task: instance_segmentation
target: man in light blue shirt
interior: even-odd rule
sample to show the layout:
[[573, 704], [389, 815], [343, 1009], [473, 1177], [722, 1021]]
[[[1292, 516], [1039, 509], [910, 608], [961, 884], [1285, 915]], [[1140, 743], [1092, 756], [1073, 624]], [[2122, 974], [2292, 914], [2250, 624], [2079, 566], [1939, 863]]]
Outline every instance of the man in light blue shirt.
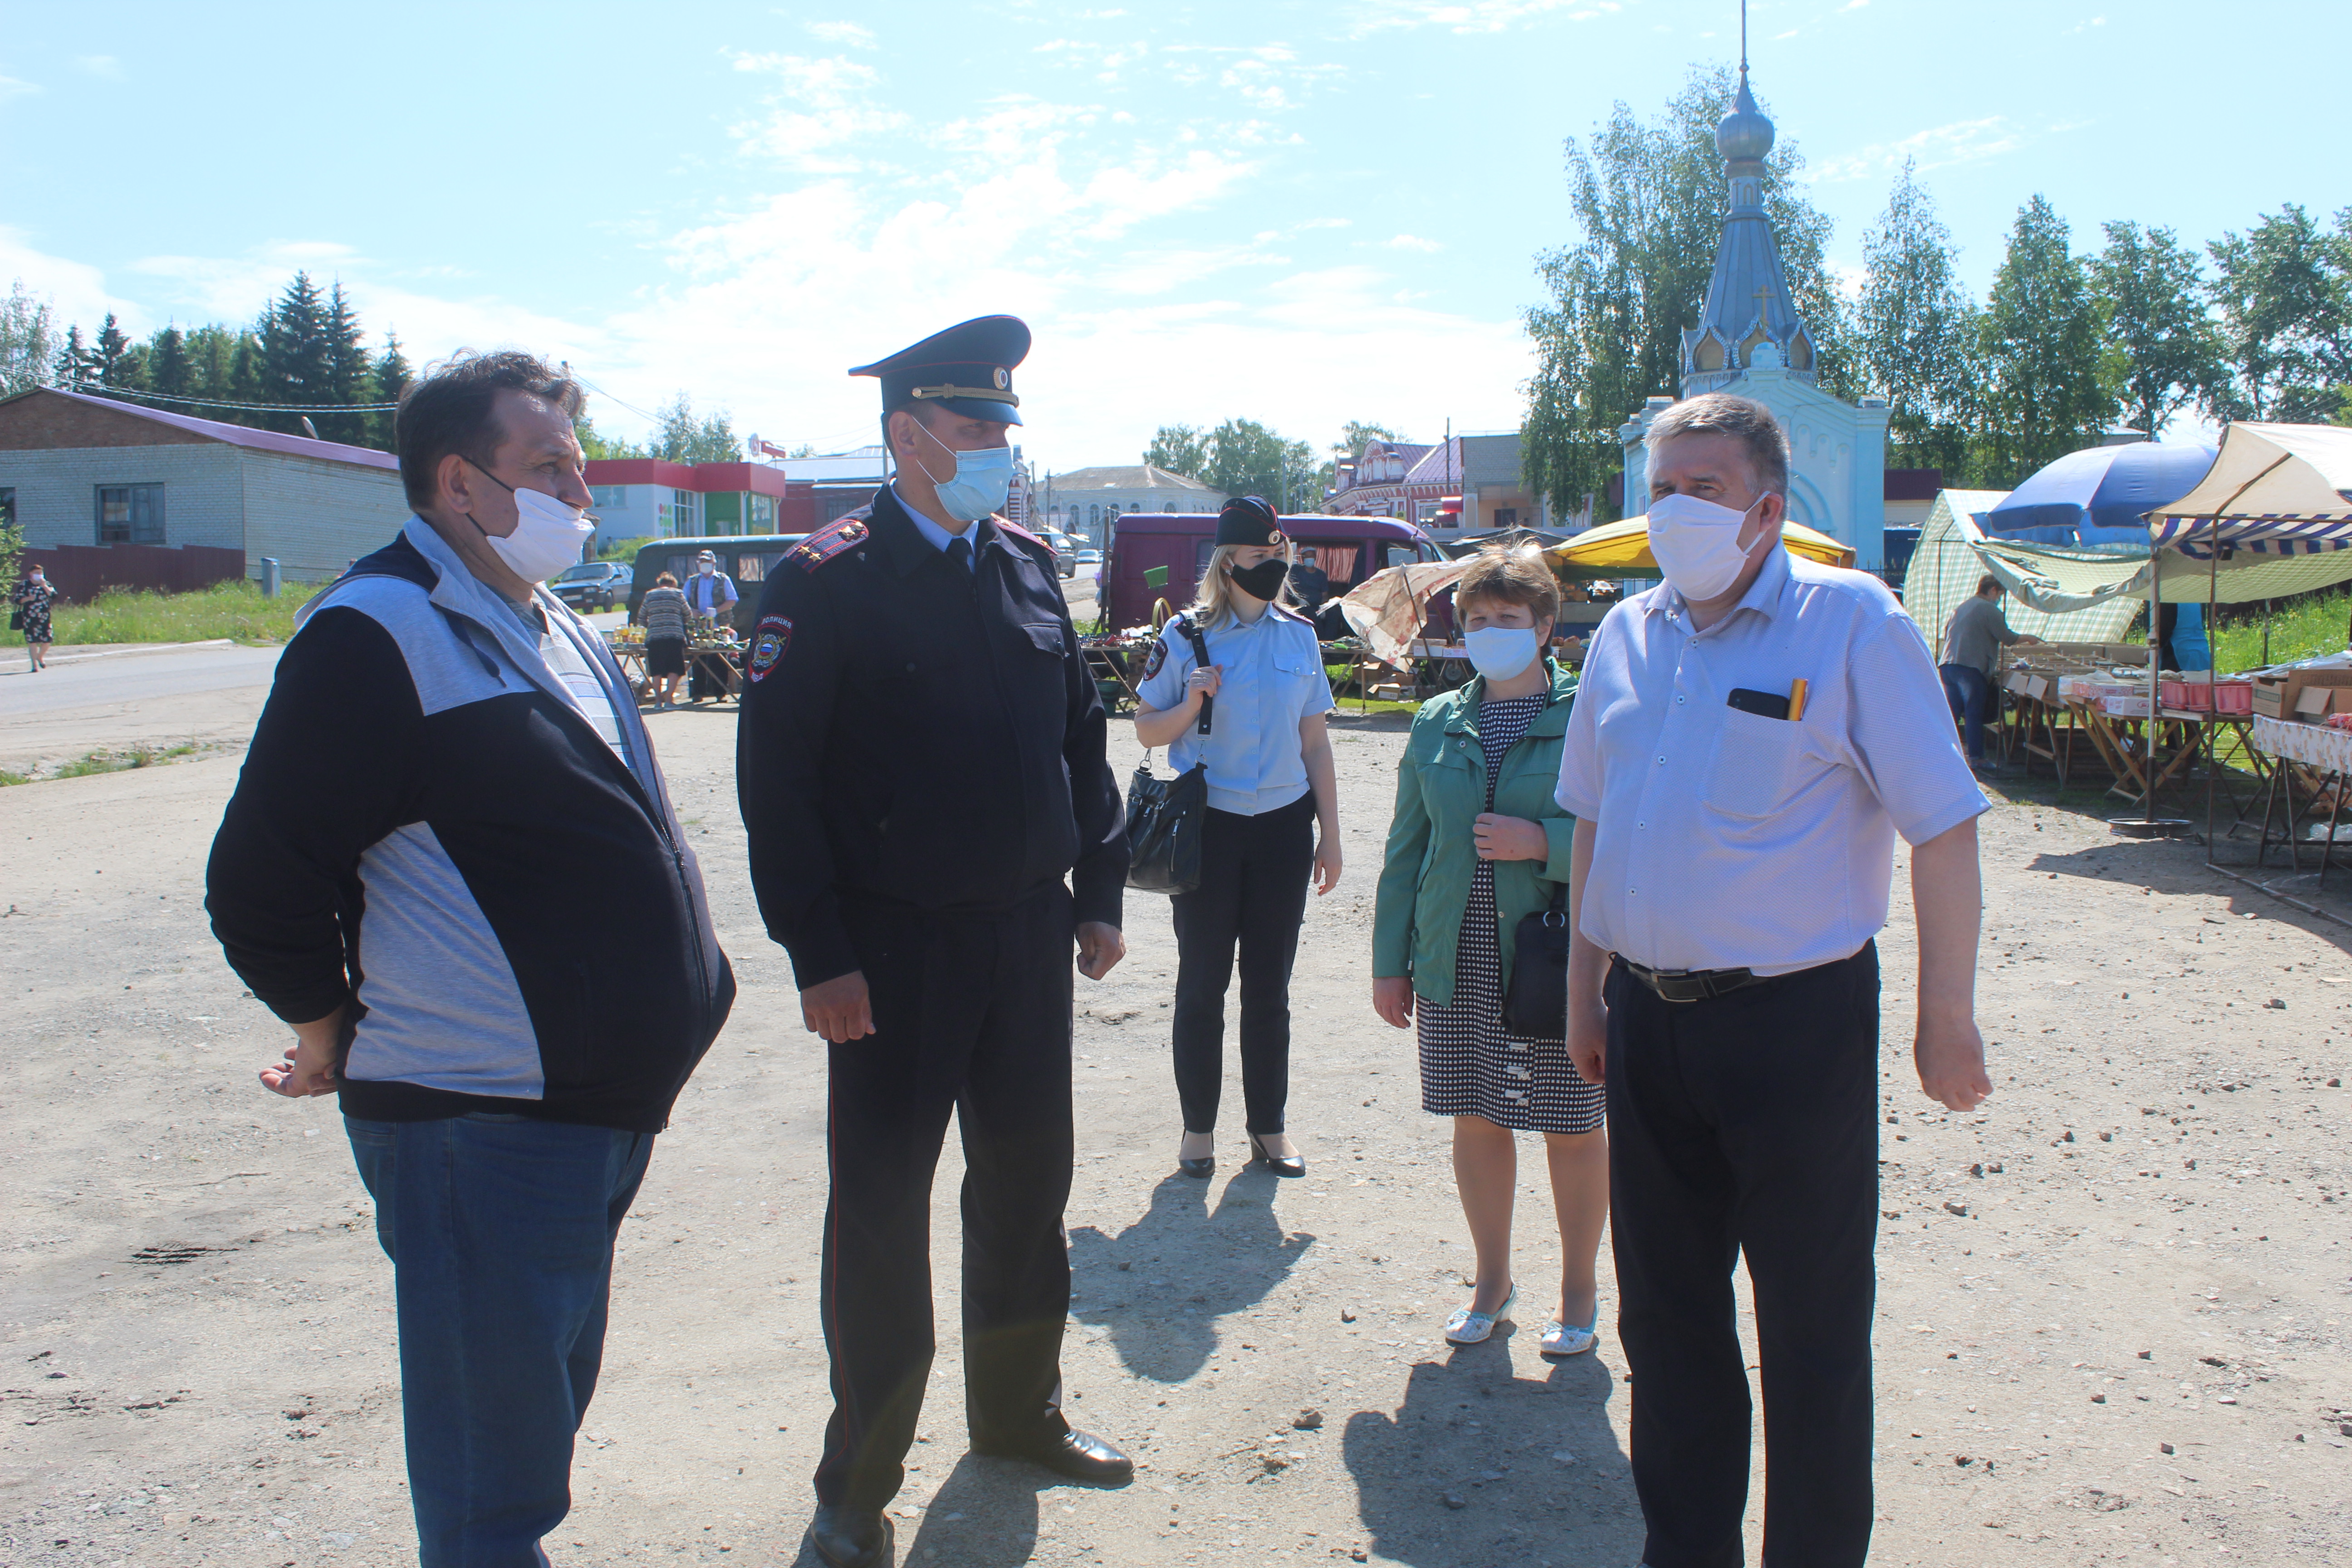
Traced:
[[1925, 1092], [1953, 1110], [1969, 1110], [1991, 1092], [1972, 1007], [1980, 893], [1975, 818], [1988, 805], [1960, 752], [1925, 638], [1882, 584], [1867, 574], [1793, 559], [1779, 541], [1789, 482], [1787, 441], [1769, 411], [1747, 398], [1711, 393], [1664, 410], [1650, 426], [1650, 547], [1667, 581], [1615, 608], [1592, 638], [1563, 747], [1558, 802], [1575, 816], [1568, 1042], [1580, 1073], [1607, 1087], [1620, 1332], [1633, 1377], [1630, 1449], [1651, 1568], [1707, 1568], [1741, 1562], [1751, 1417], [1729, 1269], [1744, 1257], [1754, 1287], [1769, 1464], [1764, 1558], [1820, 1568], [1861, 1568], [1873, 1520], [1871, 1342], [1877, 1194], [1879, 929], [1886, 919], [1895, 837], [1910, 842], [1920, 966], [1915, 1057]]

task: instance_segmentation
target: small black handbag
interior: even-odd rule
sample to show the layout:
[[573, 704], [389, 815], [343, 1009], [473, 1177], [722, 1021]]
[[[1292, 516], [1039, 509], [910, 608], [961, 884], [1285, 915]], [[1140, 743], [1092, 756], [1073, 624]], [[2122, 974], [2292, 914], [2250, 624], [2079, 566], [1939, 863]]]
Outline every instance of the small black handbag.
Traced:
[[1562, 882], [1548, 908], [1524, 916], [1517, 929], [1514, 961], [1504, 1002], [1503, 1021], [1506, 1033], [1525, 1038], [1549, 1040], [1565, 1038], [1568, 1005], [1567, 975], [1571, 931], [1567, 907], [1568, 886]]
[[[1175, 895], [1192, 891], [1200, 886], [1208, 790], [1205, 763], [1199, 763], [1173, 780], [1160, 780], [1151, 773], [1148, 752], [1132, 776], [1127, 801], [1127, 837], [1131, 859], [1126, 885], [1138, 889]], [[1198, 666], [1208, 664], [1204, 639], [1188, 618], [1180, 616], [1174, 623], [1193, 647]], [[1211, 731], [1214, 698], [1204, 697], [1197, 730], [1202, 735]]]

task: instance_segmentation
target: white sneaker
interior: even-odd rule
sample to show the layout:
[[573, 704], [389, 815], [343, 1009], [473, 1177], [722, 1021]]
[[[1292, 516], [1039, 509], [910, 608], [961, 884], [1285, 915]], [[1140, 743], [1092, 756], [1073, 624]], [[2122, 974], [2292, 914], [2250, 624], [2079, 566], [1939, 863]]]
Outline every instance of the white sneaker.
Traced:
[[1591, 1351], [1597, 1341], [1598, 1307], [1591, 1321], [1582, 1327], [1568, 1325], [1557, 1320], [1549, 1323], [1543, 1331], [1539, 1343], [1540, 1353], [1547, 1358], [1563, 1358]]
[[1515, 1283], [1511, 1291], [1493, 1313], [1483, 1313], [1465, 1309], [1457, 1310], [1448, 1317], [1444, 1329], [1444, 1337], [1449, 1342], [1459, 1346], [1483, 1342], [1490, 1337], [1497, 1322], [1507, 1318], [1516, 1299], [1517, 1289]]

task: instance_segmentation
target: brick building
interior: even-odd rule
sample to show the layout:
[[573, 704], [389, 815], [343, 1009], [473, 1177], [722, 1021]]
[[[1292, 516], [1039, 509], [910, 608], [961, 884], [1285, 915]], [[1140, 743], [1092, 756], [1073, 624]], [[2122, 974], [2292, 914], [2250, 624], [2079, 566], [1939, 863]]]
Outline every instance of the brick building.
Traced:
[[[78, 575], [124, 586], [181, 588], [237, 574], [258, 578], [264, 556], [277, 559], [288, 581], [326, 581], [389, 540], [408, 515], [394, 456], [375, 450], [192, 417], [53, 388], [37, 388], [0, 402], [0, 509], [21, 527], [28, 551], [58, 561], [59, 581], [71, 594]], [[191, 571], [188, 562], [165, 553], [193, 550], [223, 565]]]

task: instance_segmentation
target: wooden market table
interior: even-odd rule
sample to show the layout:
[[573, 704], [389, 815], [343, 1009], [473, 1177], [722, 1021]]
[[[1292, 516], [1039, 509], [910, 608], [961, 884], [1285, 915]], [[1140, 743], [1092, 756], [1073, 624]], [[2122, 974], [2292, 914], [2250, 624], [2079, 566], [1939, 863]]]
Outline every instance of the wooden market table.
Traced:
[[[746, 645], [736, 641], [708, 637], [688, 639], [684, 654], [689, 679], [698, 664], [719, 684], [727, 697], [740, 697], [743, 679], [736, 658], [743, 652]], [[635, 692], [641, 700], [652, 690], [652, 679], [646, 670], [646, 643], [606, 637], [606, 644]]]

